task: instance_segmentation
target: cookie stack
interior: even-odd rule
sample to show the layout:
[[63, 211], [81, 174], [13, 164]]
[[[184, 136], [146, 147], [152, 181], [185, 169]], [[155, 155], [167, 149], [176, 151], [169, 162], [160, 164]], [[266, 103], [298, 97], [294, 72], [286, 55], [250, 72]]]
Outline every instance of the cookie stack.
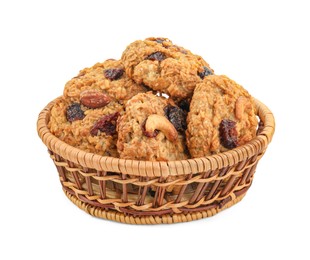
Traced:
[[166, 38], [149, 38], [133, 42], [125, 49], [120, 60], [110, 59], [80, 71], [78, 75], [66, 83], [62, 98], [57, 101], [51, 111], [49, 126], [51, 133], [68, 144], [91, 153], [119, 158], [152, 161], [162, 161], [179, 160], [205, 156], [225, 151], [244, 144], [256, 136], [257, 122], [255, 107], [253, 99], [245, 89], [226, 76], [216, 75], [207, 62], [200, 56], [194, 54], [182, 47], [176, 45]]

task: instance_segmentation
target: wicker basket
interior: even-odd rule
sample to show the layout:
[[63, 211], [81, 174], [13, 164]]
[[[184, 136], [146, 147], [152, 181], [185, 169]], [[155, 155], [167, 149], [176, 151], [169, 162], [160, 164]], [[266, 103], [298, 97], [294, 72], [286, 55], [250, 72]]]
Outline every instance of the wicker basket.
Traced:
[[275, 126], [274, 118], [270, 110], [263, 104], [256, 99], [256, 103], [260, 124], [256, 138], [244, 145], [223, 153], [206, 157], [178, 161], [158, 162], [127, 160], [102, 156], [82, 151], [67, 144], [51, 134], [47, 126], [51, 109], [55, 101], [48, 104], [40, 114], [37, 123], [38, 134], [47, 147], [51, 157], [57, 168], [63, 189], [67, 197], [80, 208], [94, 216], [120, 222], [135, 224], [149, 224], [172, 223], [189, 221], [211, 216], [233, 205], [242, 199], [251, 185], [258, 161], [260, 160], [272, 138]]

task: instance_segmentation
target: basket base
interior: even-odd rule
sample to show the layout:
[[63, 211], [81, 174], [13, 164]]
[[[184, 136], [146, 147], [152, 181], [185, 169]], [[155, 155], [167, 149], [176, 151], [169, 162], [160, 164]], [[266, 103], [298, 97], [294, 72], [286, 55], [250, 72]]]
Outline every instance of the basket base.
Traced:
[[135, 216], [127, 215], [123, 213], [113, 210], [108, 210], [93, 206], [87, 203], [81, 201], [75, 196], [64, 190], [65, 195], [77, 206], [84, 211], [89, 214], [96, 217], [114, 221], [129, 224], [171, 224], [176, 223], [187, 222], [213, 216], [221, 211], [230, 207], [242, 200], [246, 193], [242, 194], [226, 204], [221, 209], [217, 208], [212, 209], [204, 211], [184, 214], [176, 214], [170, 215], [170, 214], [159, 216]]

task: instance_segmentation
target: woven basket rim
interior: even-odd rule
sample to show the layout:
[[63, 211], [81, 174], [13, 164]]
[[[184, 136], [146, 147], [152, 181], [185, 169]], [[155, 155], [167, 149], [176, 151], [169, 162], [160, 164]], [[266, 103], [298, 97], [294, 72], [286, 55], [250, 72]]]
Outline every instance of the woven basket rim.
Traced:
[[257, 111], [257, 115], [264, 124], [264, 126], [258, 135], [248, 143], [233, 149], [225, 152], [204, 157], [173, 161], [143, 161], [127, 159], [123, 159], [105, 156], [83, 151], [68, 144], [59, 139], [51, 133], [47, 125], [49, 120], [50, 111], [55, 102], [62, 97], [61, 96], [48, 103], [40, 113], [37, 122], [37, 131], [39, 136], [48, 149], [69, 161], [87, 168], [91, 168], [100, 171], [108, 171], [136, 176], [159, 177], [178, 176], [201, 172], [204, 172], [234, 165], [251, 157], [258, 153], [263, 152], [271, 141], [275, 130], [275, 121], [272, 113], [267, 106], [258, 100], [254, 99]]

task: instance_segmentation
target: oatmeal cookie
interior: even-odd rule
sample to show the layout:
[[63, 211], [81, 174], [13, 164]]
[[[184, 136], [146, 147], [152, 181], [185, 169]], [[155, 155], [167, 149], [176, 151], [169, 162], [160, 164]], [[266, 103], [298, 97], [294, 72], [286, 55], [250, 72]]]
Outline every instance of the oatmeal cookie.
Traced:
[[186, 135], [188, 148], [192, 157], [201, 157], [216, 153], [222, 152], [244, 144], [255, 137], [258, 123], [253, 99], [245, 89], [232, 80], [225, 76], [219, 76], [214, 75], [206, 77], [202, 83], [198, 84], [194, 92], [190, 106], [190, 111], [187, 118], [187, 128]]
[[66, 143], [70, 145], [85, 151], [107, 156], [118, 157], [116, 146], [117, 137], [116, 130], [116, 122], [118, 117], [123, 111], [123, 106], [113, 101], [101, 108], [91, 109], [79, 103], [73, 102], [63, 99], [59, 99], [54, 105], [51, 111], [51, 115], [49, 123], [49, 128], [52, 134], [53, 134]]
[[192, 54], [189, 50], [187, 50], [182, 47], [175, 45], [167, 38], [147, 38], [145, 41], [139, 40], [132, 43], [126, 48], [122, 55], [122, 59], [127, 75], [139, 84], [143, 84], [154, 90], [166, 93], [176, 100], [180, 100], [191, 96], [197, 83], [201, 82], [203, 78], [213, 73], [213, 71], [207, 63], [200, 56]]
[[80, 98], [81, 93], [86, 90], [99, 90], [111, 97], [113, 99], [119, 101], [124, 101], [129, 99], [138, 93], [147, 91], [145, 87], [136, 83], [127, 76], [124, 71], [124, 67], [121, 61], [117, 60], [110, 59], [100, 63], [98, 63], [91, 67], [81, 70], [78, 75], [66, 83], [63, 94], [64, 98], [71, 100], [73, 102], [78, 102]]
[[119, 118], [118, 125], [118, 135], [117, 148], [121, 158], [128, 159], [155, 161], [162, 161], [186, 159], [188, 157], [185, 148], [185, 140], [184, 127], [186, 119], [178, 107], [176, 107], [172, 101], [155, 95], [150, 92], [138, 94], [128, 101], [125, 108], [125, 113]]

